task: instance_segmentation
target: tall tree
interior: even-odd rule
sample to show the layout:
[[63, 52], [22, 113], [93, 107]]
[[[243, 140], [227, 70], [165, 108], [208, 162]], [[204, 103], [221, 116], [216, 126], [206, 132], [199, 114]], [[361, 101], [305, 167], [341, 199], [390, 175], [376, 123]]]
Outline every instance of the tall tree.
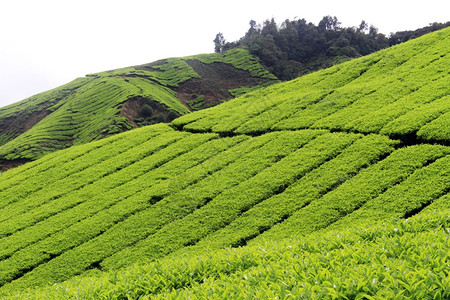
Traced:
[[319, 23], [318, 28], [323, 31], [328, 30], [336, 30], [340, 28], [340, 23], [335, 15], [334, 17], [329, 16], [325, 16]]
[[359, 26], [358, 30], [361, 32], [366, 32], [368, 29], [369, 25], [363, 20], [362, 20]]
[[224, 51], [224, 47], [226, 43], [226, 41], [223, 34], [220, 31], [216, 36], [213, 42], [214, 42], [215, 46], [215, 51], [216, 53], [220, 53]]
[[252, 20], [249, 23], [250, 27], [245, 36], [248, 37], [249, 37], [253, 34], [257, 32], [257, 25], [256, 21]]

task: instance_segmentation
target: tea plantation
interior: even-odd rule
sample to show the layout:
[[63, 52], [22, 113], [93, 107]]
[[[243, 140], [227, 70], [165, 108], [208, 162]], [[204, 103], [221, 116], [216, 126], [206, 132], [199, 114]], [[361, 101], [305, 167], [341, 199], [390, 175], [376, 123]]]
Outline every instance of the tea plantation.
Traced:
[[[205, 90], [204, 85], [197, 84], [191, 92], [195, 92], [199, 95], [221, 92], [222, 100], [227, 100], [227, 96], [238, 95], [240, 90], [250, 90], [279, 81], [275, 77], [262, 67], [257, 59], [244, 49], [235, 49], [223, 54], [206, 54], [182, 58], [171, 58], [145, 65], [91, 74], [50, 91], [42, 93], [0, 109], [0, 161], [33, 160], [53, 151], [93, 141], [146, 124], [168, 122], [178, 116], [188, 113], [192, 110], [192, 97], [183, 102], [179, 95], [179, 85], [195, 79], [204, 79], [211, 85], [217, 86], [218, 91]], [[222, 83], [228, 78], [209, 78], [217, 73], [218, 65], [229, 72], [228, 76], [243, 76], [242, 82]], [[141, 113], [143, 105], [151, 106], [149, 116]], [[194, 62], [203, 71], [205, 79], [193, 69]], [[136, 105], [129, 107], [125, 104], [129, 101], [134, 101]], [[198, 107], [204, 107], [206, 103], [196, 101]], [[214, 102], [207, 105], [215, 105]]]
[[[214, 107], [185, 115], [167, 124], [151, 125], [48, 154], [37, 160], [0, 174], [0, 298], [10, 299], [281, 299], [450, 299], [450, 90], [449, 79], [450, 29], [444, 29], [379, 52], [290, 81], [254, 91]], [[104, 74], [98, 74], [96, 80], [104, 80]]]

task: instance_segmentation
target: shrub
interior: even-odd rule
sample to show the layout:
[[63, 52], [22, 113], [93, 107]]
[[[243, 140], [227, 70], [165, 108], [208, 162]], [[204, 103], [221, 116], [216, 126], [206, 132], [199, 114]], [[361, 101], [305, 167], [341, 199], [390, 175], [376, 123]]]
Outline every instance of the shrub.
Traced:
[[148, 117], [152, 116], [153, 112], [153, 110], [150, 105], [146, 104], [144, 104], [141, 109], [141, 115], [144, 117]]

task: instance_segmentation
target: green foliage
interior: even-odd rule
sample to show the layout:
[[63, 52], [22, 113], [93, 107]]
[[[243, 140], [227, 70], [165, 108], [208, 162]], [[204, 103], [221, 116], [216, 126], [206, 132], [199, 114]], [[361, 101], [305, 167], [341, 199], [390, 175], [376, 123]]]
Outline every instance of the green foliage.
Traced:
[[205, 103], [204, 102], [204, 96], [202, 95], [197, 97], [193, 95], [194, 99], [187, 101], [187, 105], [189, 106], [192, 111], [196, 111], [202, 109]]
[[257, 57], [250, 54], [248, 50], [244, 48], [245, 49], [233, 49], [226, 52], [223, 58], [224, 62], [230, 64], [239, 69], [245, 70], [250, 72], [253, 77], [255, 77], [272, 80], [277, 80], [277, 78], [272, 74], [264, 68], [261, 65]]
[[[298, 210], [315, 201], [331, 190], [336, 188], [344, 183], [372, 162], [384, 155], [393, 151], [392, 141], [384, 137], [370, 135], [357, 140], [339, 153], [333, 153], [335, 157], [316, 168], [285, 189], [282, 193], [276, 194], [255, 205], [227, 226], [206, 237], [190, 249], [200, 251], [204, 248], [221, 248], [229, 246], [241, 246], [288, 217]], [[294, 227], [285, 226], [284, 230], [300, 232]], [[279, 236], [288, 236], [287, 232]]]
[[[1, 157], [11, 160], [22, 158], [34, 159], [53, 151], [88, 142], [131, 129], [132, 127], [124, 117], [118, 117], [119, 110], [118, 106], [128, 99], [140, 94], [165, 104], [182, 113], [189, 111], [177, 100], [173, 91], [151, 82], [136, 78], [128, 80], [117, 77], [109, 77], [104, 79], [100, 78], [91, 80], [50, 108], [55, 111], [49, 115], [35, 126], [15, 139], [0, 147]], [[176, 101], [180, 104], [175, 105]]]
[[150, 105], [146, 104], [145, 103], [141, 109], [141, 115], [145, 117], [149, 117], [153, 115], [153, 110]]
[[[150, 64], [91, 74], [61, 87], [32, 97], [16, 104], [0, 109], [0, 129], [6, 128], [0, 135], [0, 159], [12, 160], [21, 159], [36, 159], [53, 151], [96, 140], [131, 129], [133, 121], [141, 126], [162, 122], [170, 121], [181, 115], [191, 112], [177, 97], [177, 87], [188, 80], [200, 77], [188, 63], [188, 60], [197, 59], [206, 63], [220, 62], [228, 64], [238, 69], [249, 71], [251, 76], [262, 79], [264, 85], [276, 82], [276, 78], [260, 65], [259, 60], [244, 49], [235, 49], [219, 55], [213, 54], [181, 58], [171, 58]], [[143, 120], [129, 120], [120, 115], [121, 108], [128, 99], [147, 98], [160, 103], [167, 108], [167, 112], [151, 114], [148, 106], [144, 106], [143, 110], [137, 113], [142, 115]], [[30, 129], [24, 124], [31, 114], [40, 111], [47, 112], [41, 121]], [[191, 110], [199, 110], [213, 105], [204, 103], [203, 98], [199, 97], [187, 103]], [[12, 119], [22, 120], [10, 124]]]
[[[387, 47], [392, 46], [434, 31], [448, 27], [450, 23], [435, 23], [430, 26], [413, 31], [406, 31], [394, 33], [388, 38], [383, 34], [378, 33], [377, 28], [362, 21], [359, 27], [342, 27], [336, 17], [324, 16], [317, 26], [302, 19], [292, 21], [287, 19], [279, 26], [273, 18], [257, 25], [255, 21], [251, 21], [249, 31], [236, 42], [226, 43], [222, 33], [218, 34], [215, 41], [216, 52], [220, 52], [224, 49], [229, 50], [238, 47], [247, 47], [251, 53], [260, 59], [262, 63], [278, 78], [282, 80], [290, 80], [304, 74], [321, 69], [358, 57], [369, 54]], [[220, 44], [218, 39], [220, 35]]]
[[183, 59], [196, 59], [206, 64], [210, 64], [220, 62], [229, 64], [238, 69], [249, 71], [252, 76], [258, 78], [264, 79], [267, 81], [277, 81], [277, 78], [261, 65], [260, 60], [249, 52], [248, 48], [235, 48], [220, 54], [219, 53], [211, 54], [203, 54], [186, 57]]
[[233, 97], [238, 97], [254, 91], [256, 91], [262, 88], [264, 88], [274, 83], [270, 81], [267, 82], [267, 81], [254, 86], [250, 86], [242, 87], [234, 89], [228, 90]]
[[[313, 232], [335, 222], [328, 210], [342, 217], [342, 209], [351, 221], [366, 210], [357, 210], [361, 202], [374, 197], [415, 170], [422, 168], [424, 164], [449, 153], [446, 146], [418, 146], [395, 151], [387, 158], [376, 164], [385, 155], [393, 151], [394, 142], [385, 137], [305, 130], [274, 132], [252, 138], [241, 136], [221, 138], [214, 134], [195, 134], [176, 131], [167, 126], [150, 126], [140, 133], [106, 140], [100, 145], [92, 144], [68, 149], [66, 154], [48, 156], [23, 170], [17, 168], [14, 175], [5, 174], [0, 187], [2, 200], [0, 263], [0, 278], [3, 292], [66, 279], [94, 268], [113, 269], [146, 259], [158, 259], [175, 252], [188, 253], [205, 248], [220, 248], [245, 244], [249, 239], [253, 245], [261, 237], [274, 239]], [[431, 171], [426, 168], [411, 179], [411, 184], [434, 186], [429, 182], [443, 177], [447, 163], [445, 159]], [[406, 197], [402, 206], [411, 211], [424, 203], [407, 201], [412, 197]], [[385, 215], [370, 213], [362, 220], [377, 220]], [[447, 182], [440, 180], [440, 193], [449, 187]], [[298, 217], [308, 211], [309, 217]], [[382, 197], [392, 192], [389, 188]], [[60, 164], [61, 156], [67, 161]], [[196, 247], [183, 249], [196, 243]]]
[[57, 104], [60, 100], [64, 98], [77, 89], [85, 84], [90, 82], [92, 78], [87, 77], [85, 78], [78, 78], [67, 84], [49, 91], [30, 97], [21, 101], [1, 108], [0, 113], [0, 118], [14, 117], [24, 112], [31, 112], [38, 111], [43, 109], [41, 105], [48, 103], [51, 106]]
[[352, 226], [343, 231], [331, 231], [300, 238], [295, 238], [277, 243], [271, 242], [258, 246], [209, 252], [205, 249], [200, 256], [176, 256], [146, 265], [136, 265], [123, 270], [104, 273], [94, 277], [78, 277], [64, 283], [41, 289], [23, 291], [15, 296], [11, 295], [11, 299], [68, 299], [72, 298], [91, 299], [135, 299], [140, 297], [144, 299], [235, 298], [306, 298], [313, 299], [336, 298], [369, 299], [444, 299], [450, 296], [449, 283], [445, 263], [448, 258], [449, 215], [448, 208], [443, 211], [433, 211], [405, 220], [395, 220], [363, 226]]
[[411, 135], [426, 141], [437, 141], [444, 142], [448, 137], [448, 98], [449, 92], [448, 75], [450, 31], [445, 29], [394, 47], [311, 74], [302, 77], [295, 80], [246, 94], [223, 105], [208, 110], [206, 114], [195, 114], [181, 117], [173, 122], [176, 126], [195, 131], [229, 132], [243, 134], [254, 134], [276, 130], [292, 130], [306, 128], [313, 128], [368, 133], [382, 133], [396, 138], [409, 139]]
[[450, 22], [443, 23], [439, 23], [435, 22], [427, 26], [415, 30], [401, 31], [391, 34], [390, 33], [389, 39], [389, 43], [390, 45], [394, 45], [408, 41], [408, 40], [416, 38], [428, 33], [446, 28], [446, 27], [450, 26]]
[[417, 133], [418, 137], [424, 140], [439, 141], [443, 141], [441, 140], [448, 141], [450, 138], [450, 112], [446, 112], [446, 113], [442, 115], [436, 119], [424, 125]]
[[[358, 137], [351, 135], [328, 134], [319, 137], [301, 148], [291, 153], [271, 166], [263, 170], [251, 178], [225, 190], [219, 195], [211, 199], [207, 204], [202, 206], [191, 214], [178, 221], [172, 222], [147, 239], [136, 244], [134, 248], [129, 248], [112, 256], [105, 260], [104, 265], [109, 268], [120, 266], [125, 266], [137, 261], [143, 254], [148, 258], [156, 258], [166, 254], [197, 241], [208, 234], [226, 226], [244, 212], [250, 208], [286, 186], [291, 185], [294, 180], [306, 173], [330, 157], [334, 155]], [[290, 146], [285, 144], [287, 139], [283, 138], [282, 143], [276, 143], [277, 151], [272, 153], [272, 149], [263, 147], [259, 152], [259, 159], [253, 162], [254, 167], [264, 162], [262, 155], [269, 154], [283, 156], [280, 146], [284, 146], [283, 152]], [[302, 139], [301, 133], [291, 136]], [[330, 147], [322, 147], [325, 143]], [[306, 164], [307, 157], [311, 158]], [[239, 174], [236, 171], [236, 179]]]
[[[49, 299], [82, 298], [91, 299], [162, 298], [328, 298], [369, 299], [450, 298], [448, 268], [450, 161], [448, 130], [448, 47], [449, 29], [288, 82], [256, 90], [216, 107], [186, 115], [168, 124], [151, 125], [86, 144], [80, 142], [93, 138], [88, 132], [111, 133], [125, 128], [125, 117], [112, 118], [105, 126], [84, 117], [94, 110], [106, 120], [110, 114], [106, 98], [121, 100], [133, 95], [167, 104], [172, 100], [173, 90], [150, 81], [142, 85], [135, 85], [142, 77], [124, 76], [124, 70], [99, 75], [84, 85], [56, 104], [52, 119], [62, 125], [67, 119], [83, 126], [72, 128], [61, 126], [58, 139], [80, 145], [51, 154], [0, 175], [0, 296], [6, 297]], [[44, 148], [53, 128], [46, 117], [27, 139]], [[174, 61], [145, 67], [142, 72], [165, 72], [153, 68], [186, 67], [182, 62]], [[70, 102], [71, 114], [58, 109], [65, 105]], [[76, 101], [81, 93], [94, 102]], [[332, 20], [323, 27], [329, 31], [335, 26]], [[210, 61], [222, 59], [227, 55], [217, 54]], [[175, 83], [184, 76], [169, 76]], [[23, 143], [23, 149], [35, 151]]]
[[[396, 210], [387, 212], [381, 207], [391, 207], [386, 203], [381, 204], [377, 202], [390, 194], [396, 195], [395, 200], [391, 199], [396, 205], [409, 207], [402, 213], [397, 211], [396, 217], [403, 217], [408, 210], [413, 210], [414, 203], [411, 199], [430, 196], [425, 192], [418, 192], [417, 189], [435, 189], [439, 183], [432, 184], [427, 187], [423, 186], [420, 180], [414, 179], [417, 173], [421, 174], [424, 165], [438, 158], [449, 154], [448, 147], [425, 145], [405, 148], [394, 152], [384, 160], [361, 171], [355, 176], [317, 200], [295, 212], [291, 217], [284, 222], [276, 225], [270, 230], [265, 232], [252, 242], [256, 243], [258, 239], [277, 239], [291, 236], [293, 232], [307, 234], [329, 226], [338, 220], [346, 226], [356, 223], [356, 219], [369, 220], [384, 219]], [[426, 179], [431, 181], [445, 175], [445, 167], [441, 164], [436, 174]], [[398, 189], [410, 189], [412, 193], [398, 193]], [[364, 213], [368, 207], [372, 207], [371, 213]], [[372, 203], [378, 203], [373, 210]], [[441, 187], [434, 192], [439, 193]], [[373, 212], [378, 209], [380, 213]], [[430, 198], [430, 203], [435, 198]], [[410, 188], [415, 185], [416, 189]], [[448, 183], [443, 185], [448, 187]], [[361, 215], [365, 217], [356, 217]]]

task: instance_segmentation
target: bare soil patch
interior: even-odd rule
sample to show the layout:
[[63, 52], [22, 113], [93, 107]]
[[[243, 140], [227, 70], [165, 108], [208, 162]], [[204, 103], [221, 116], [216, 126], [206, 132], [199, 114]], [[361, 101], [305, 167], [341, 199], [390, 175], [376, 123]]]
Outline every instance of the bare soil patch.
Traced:
[[22, 165], [30, 161], [31, 160], [23, 159], [18, 159], [16, 160], [4, 160], [0, 161], [0, 171], [3, 172], [7, 171], [11, 169]]
[[251, 76], [250, 72], [237, 69], [230, 65], [225, 63], [215, 63], [207, 64], [195, 59], [187, 60], [187, 63], [203, 78], [193, 78], [180, 84], [177, 89], [177, 97], [189, 108], [187, 102], [192, 100], [201, 95], [204, 96], [204, 103], [209, 106], [219, 104], [223, 100], [227, 100], [233, 97], [228, 91], [228, 90], [246, 86], [253, 86], [260, 83], [260, 79]]
[[32, 112], [24, 111], [20, 112], [18, 115], [11, 117], [0, 119], [0, 132], [5, 133], [10, 133], [11, 138], [7, 141], [2, 141], [5, 143], [22, 134], [30, 129], [51, 113], [45, 109], [50, 106], [49, 102], [40, 104], [41, 110]]
[[[179, 114], [173, 111], [168, 109], [167, 106], [154, 100], [153, 100], [138, 96], [139, 97], [133, 97], [122, 103], [119, 114], [117, 115], [121, 116], [126, 117], [129, 123], [135, 128], [151, 124], [165, 122], [171, 122], [175, 118], [179, 116]], [[151, 116], [144, 108], [145, 105], [148, 105], [151, 109]]]

